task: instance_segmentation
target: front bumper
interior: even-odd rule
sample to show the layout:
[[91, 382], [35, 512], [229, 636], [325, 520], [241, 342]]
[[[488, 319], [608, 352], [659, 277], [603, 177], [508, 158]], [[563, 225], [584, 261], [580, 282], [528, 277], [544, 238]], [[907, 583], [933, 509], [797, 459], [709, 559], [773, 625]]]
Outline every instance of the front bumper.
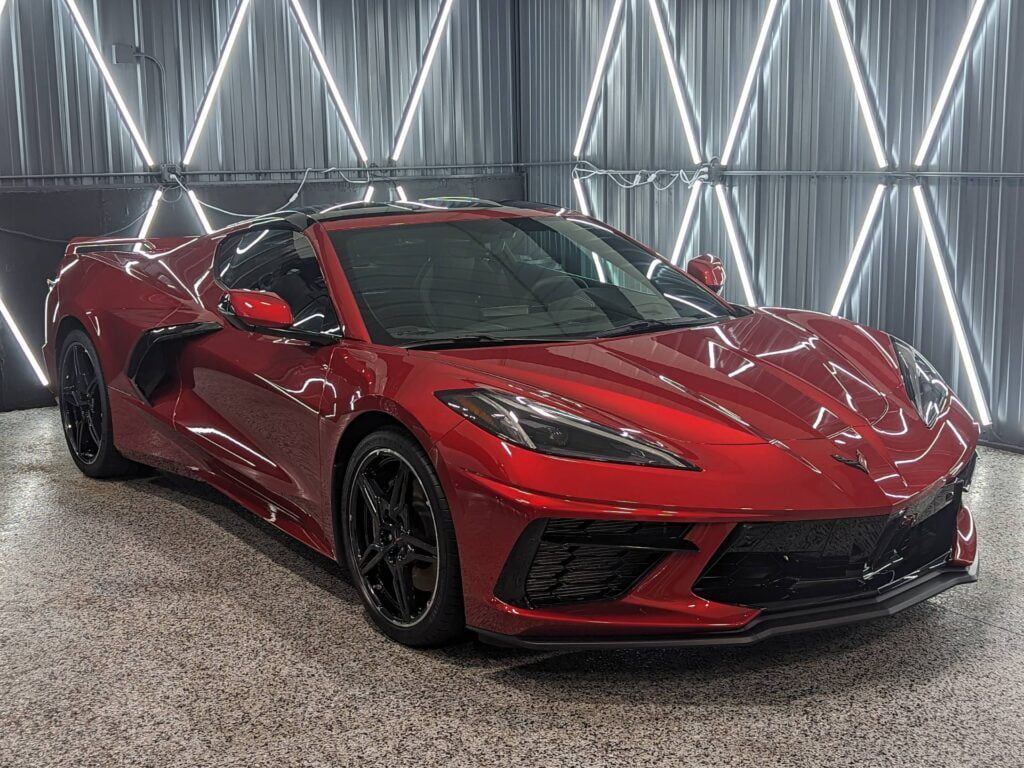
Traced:
[[609, 638], [573, 638], [569, 637], [541, 638], [508, 635], [476, 629], [482, 640], [491, 644], [537, 650], [583, 650], [656, 647], [741, 646], [753, 644], [777, 636], [836, 627], [893, 615], [957, 585], [977, 581], [977, 568], [943, 567], [917, 577], [888, 592], [870, 597], [833, 604], [766, 613], [757, 616], [740, 629], [677, 635], [628, 636]]
[[[947, 497], [933, 489], [934, 498], [948, 498], [948, 503], [914, 506], [885, 516], [837, 517], [815, 523], [807, 517], [776, 521], [781, 536], [750, 537], [750, 527], [739, 520], [717, 522], [664, 512], [616, 509], [517, 491], [510, 493], [479, 476], [458, 490], [475, 514], [455, 519], [461, 548], [466, 538], [477, 538], [486, 557], [463, 557], [467, 625], [486, 641], [519, 647], [568, 649], [661, 646], [745, 645], [778, 635], [852, 623], [895, 613], [958, 584], [976, 580], [977, 542], [973, 516], [960, 501], [972, 464], [940, 489]], [[731, 569], [717, 591], [703, 587], [724, 553], [749, 550], [751, 540], [772, 557], [773, 573], [764, 580], [779, 580], [778, 559], [797, 533], [801, 540], [839, 542], [840, 548], [861, 545], [865, 529], [897, 555], [894, 561], [865, 558], [850, 565], [834, 579], [835, 561], [826, 562], [828, 573], [785, 572], [797, 587], [778, 598], [759, 590], [758, 569]], [[606, 579], [600, 582], [616, 589], [596, 599], [585, 593], [594, 586], [593, 569], [607, 562], [599, 547], [622, 547], [616, 577], [639, 573], [626, 589]], [[637, 549], [649, 549], [660, 534], [673, 541], [646, 570], [635, 556]], [[893, 536], [906, 529], [928, 532], [929, 546], [900, 549]], [[815, 558], [834, 558], [833, 546], [815, 544], [812, 567], [823, 567]], [[643, 546], [624, 543], [625, 525], [632, 525]], [[798, 547], [782, 561], [797, 563], [813, 548]], [[572, 549], [572, 562], [558, 559], [557, 543]], [[857, 525], [842, 535], [841, 524], [873, 521], [886, 525]], [[860, 592], [849, 589], [862, 569], [865, 574]], [[532, 530], [546, 531], [529, 543]]]

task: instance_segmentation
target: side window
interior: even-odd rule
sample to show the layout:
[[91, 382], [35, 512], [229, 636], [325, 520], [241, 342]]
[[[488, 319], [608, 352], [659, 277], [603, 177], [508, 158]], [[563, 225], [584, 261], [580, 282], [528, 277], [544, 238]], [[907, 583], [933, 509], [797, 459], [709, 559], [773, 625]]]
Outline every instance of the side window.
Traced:
[[340, 335], [342, 331], [327, 290], [326, 282], [310, 242], [302, 233], [277, 228], [247, 231], [227, 236], [218, 247], [214, 268], [219, 284], [228, 289], [268, 291], [277, 294], [291, 306], [295, 327], [310, 331]]

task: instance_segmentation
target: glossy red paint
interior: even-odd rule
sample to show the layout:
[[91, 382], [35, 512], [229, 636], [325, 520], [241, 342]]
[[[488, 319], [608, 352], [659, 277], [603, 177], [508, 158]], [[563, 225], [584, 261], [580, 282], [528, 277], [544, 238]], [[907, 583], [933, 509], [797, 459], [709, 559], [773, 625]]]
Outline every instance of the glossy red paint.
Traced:
[[[234, 326], [217, 308], [225, 294], [211, 268], [218, 242], [247, 223], [200, 238], [152, 240], [155, 251], [81, 250], [84, 240], [73, 241], [47, 302], [48, 335], [43, 355], [53, 381], [58, 340], [68, 327], [83, 326], [96, 344], [109, 387], [116, 445], [129, 458], [205, 481], [328, 557], [336, 555], [336, 461], [347, 430], [364, 418], [388, 418], [406, 427], [433, 460], [452, 510], [462, 565], [467, 625], [483, 630], [521, 637], [633, 636], [742, 628], [760, 614], [756, 608], [710, 602], [692, 593], [694, 582], [737, 523], [888, 515], [965, 468], [974, 453], [979, 427], [955, 396], [931, 429], [908, 400], [888, 336], [839, 318], [807, 311], [763, 308], [716, 325], [607, 339], [438, 351], [409, 350], [372, 344], [326, 232], [336, 229], [475, 217], [552, 215], [531, 209], [411, 212], [401, 216], [306, 223], [346, 338], [326, 347]], [[512, 548], [531, 520], [551, 517], [692, 522], [689, 538], [697, 551], [672, 553], [621, 600], [528, 610], [497, 599], [494, 586]], [[436, 398], [434, 392], [476, 387], [519, 392], [598, 422], [631, 425], [702, 469], [698, 472], [590, 462], [542, 455], [503, 441], [466, 421]], [[186, 343], [168, 380], [147, 402], [125, 372], [139, 337], [150, 329], [190, 323], [214, 323], [221, 329]], [[236, 314], [284, 325], [282, 309], [266, 296], [233, 296]], [[977, 558], [973, 521], [966, 508], [960, 512], [953, 564], [966, 567]], [[861, 453], [868, 469], [857, 472], [832, 457]], [[715, 265], [701, 261], [701, 280], [713, 286]]]
[[726, 277], [724, 266], [719, 258], [711, 254], [701, 254], [688, 261], [686, 269], [687, 273], [696, 280], [716, 293], [720, 292], [725, 283]]
[[294, 321], [290, 306], [282, 299], [274, 293], [244, 290], [232, 290], [227, 292], [226, 298], [231, 308], [239, 319], [253, 326], [264, 328], [289, 328]]

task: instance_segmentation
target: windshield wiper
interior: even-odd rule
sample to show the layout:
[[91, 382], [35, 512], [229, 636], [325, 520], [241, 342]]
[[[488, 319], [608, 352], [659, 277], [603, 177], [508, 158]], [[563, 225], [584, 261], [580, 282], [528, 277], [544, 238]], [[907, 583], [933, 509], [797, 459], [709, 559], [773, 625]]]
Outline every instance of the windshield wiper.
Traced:
[[500, 337], [483, 334], [477, 334], [434, 339], [429, 339], [402, 345], [404, 348], [417, 350], [506, 345], [547, 343], [570, 340], [566, 338], [520, 337]]
[[656, 332], [678, 328], [700, 326], [714, 323], [726, 316], [707, 316], [709, 317], [682, 319], [677, 321], [655, 320], [638, 320], [596, 335], [594, 338], [606, 338], [651, 332]]

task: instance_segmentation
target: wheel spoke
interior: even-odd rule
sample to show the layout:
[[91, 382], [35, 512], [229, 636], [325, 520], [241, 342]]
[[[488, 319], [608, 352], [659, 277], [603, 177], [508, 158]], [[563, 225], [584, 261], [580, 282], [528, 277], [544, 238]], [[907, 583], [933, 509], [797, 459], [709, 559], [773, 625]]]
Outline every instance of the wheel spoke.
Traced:
[[77, 423], [74, 424], [75, 435], [74, 436], [74, 442], [76, 450], [81, 453], [82, 449], [85, 425], [85, 421], [83, 417], [79, 416]]
[[375, 524], [375, 529], [380, 526], [383, 505], [381, 497], [374, 488], [369, 478], [364, 475], [359, 477], [357, 484], [369, 512]]
[[413, 598], [414, 594], [411, 579], [410, 569], [401, 565], [391, 566], [391, 569], [395, 584], [395, 591], [398, 602], [398, 606], [400, 613], [402, 619], [408, 621], [413, 617]]
[[95, 423], [95, 419], [94, 414], [91, 413], [83, 419], [87, 425], [89, 433], [94, 442], [95, 448], [99, 449], [101, 440], [97, 425]]
[[409, 467], [402, 463], [400, 463], [395, 475], [391, 490], [389, 501], [391, 508], [397, 511], [406, 507], [411, 473]]
[[436, 559], [437, 551], [436, 547], [412, 535], [407, 535], [402, 538], [402, 542], [423, 554], [429, 555], [432, 559]]
[[384, 556], [384, 552], [382, 548], [375, 544], [371, 544], [370, 546], [362, 556], [359, 561], [359, 571], [364, 576], [366, 575], [378, 565]]

